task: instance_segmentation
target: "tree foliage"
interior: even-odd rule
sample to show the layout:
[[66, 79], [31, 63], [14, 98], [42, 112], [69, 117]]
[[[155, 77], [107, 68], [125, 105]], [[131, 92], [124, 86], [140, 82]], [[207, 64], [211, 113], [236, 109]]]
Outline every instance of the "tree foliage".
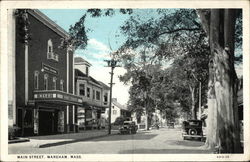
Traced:
[[[147, 86], [151, 87], [150, 92], [153, 92], [154, 96], [155, 106], [157, 105], [159, 109], [165, 109], [172, 110], [176, 107], [175, 103], [180, 103], [183, 108], [182, 111], [190, 112], [191, 102], [194, 106], [197, 102], [197, 99], [192, 102], [189, 87], [192, 87], [195, 98], [197, 95], [197, 82], [203, 82], [203, 97], [205, 99], [206, 85], [208, 74], [208, 54], [209, 48], [206, 36], [198, 18], [195, 10], [186, 9], [174, 10], [157, 10], [158, 15], [147, 20], [142, 20], [140, 15], [135, 16], [131, 16], [129, 20], [125, 22], [121, 29], [123, 33], [127, 38], [127, 40], [119, 50], [118, 54], [120, 54], [122, 61], [126, 60], [125, 66], [129, 72], [123, 76], [133, 73], [131, 69], [141, 67], [134, 63], [132, 67], [131, 62], [143, 63], [139, 61], [144, 59], [144, 63], [154, 65], [158, 64], [162, 65], [161, 67], [165, 68], [164, 66], [167, 62], [164, 60], [172, 61], [171, 67], [167, 70], [163, 70], [156, 75], [153, 81], [151, 79]], [[132, 56], [127, 54], [128, 49], [132, 49], [136, 54]], [[132, 77], [136, 77], [139, 73], [135, 73]], [[204, 103], [207, 100], [203, 100]]]

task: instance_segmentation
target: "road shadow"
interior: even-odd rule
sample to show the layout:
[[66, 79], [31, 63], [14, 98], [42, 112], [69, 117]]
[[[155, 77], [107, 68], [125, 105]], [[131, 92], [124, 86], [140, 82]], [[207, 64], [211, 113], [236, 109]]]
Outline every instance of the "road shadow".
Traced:
[[212, 152], [208, 150], [189, 149], [138, 149], [134, 150], [125, 150], [118, 152], [121, 154], [211, 154]]
[[104, 138], [98, 138], [91, 141], [116, 141], [132, 140], [149, 140], [157, 136], [159, 134], [152, 134], [148, 132], [139, 132], [136, 134], [117, 134], [117, 136], [108, 137]]
[[194, 140], [181, 140], [183, 141], [179, 140], [166, 140], [164, 143], [172, 145], [184, 146], [193, 147], [199, 147], [204, 145], [205, 143], [200, 141]]
[[120, 135], [121, 134], [102, 135], [94, 137], [85, 138], [83, 139], [79, 139], [68, 141], [64, 141], [52, 143], [44, 144], [39, 146], [39, 148], [44, 148], [58, 146], [62, 145], [75, 143], [80, 142], [88, 141], [89, 142], [108, 141], [114, 141], [131, 140], [149, 140], [157, 136], [157, 134], [150, 134], [147, 132], [140, 132], [136, 134]]

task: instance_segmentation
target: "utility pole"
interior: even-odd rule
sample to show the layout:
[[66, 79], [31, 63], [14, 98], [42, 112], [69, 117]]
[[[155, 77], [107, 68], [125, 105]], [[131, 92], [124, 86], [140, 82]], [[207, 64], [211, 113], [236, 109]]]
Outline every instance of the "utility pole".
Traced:
[[109, 121], [108, 134], [111, 134], [111, 114], [112, 98], [112, 87], [114, 83], [113, 82], [113, 76], [114, 72], [113, 72], [115, 67], [120, 67], [118, 66], [117, 66], [117, 62], [119, 61], [112, 59], [110, 60], [105, 60], [108, 64], [107, 68], [108, 67], [111, 67], [111, 73], [110, 71], [111, 76], [110, 83], [110, 97], [109, 108], [109, 112], [108, 117], [109, 115]]
[[199, 81], [199, 119], [201, 119], [201, 81]]

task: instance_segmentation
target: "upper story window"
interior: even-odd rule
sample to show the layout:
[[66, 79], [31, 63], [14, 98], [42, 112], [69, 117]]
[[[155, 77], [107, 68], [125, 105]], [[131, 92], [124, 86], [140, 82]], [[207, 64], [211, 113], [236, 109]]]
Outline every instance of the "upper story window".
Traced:
[[89, 76], [89, 68], [90, 67], [86, 66], [86, 75]]
[[53, 44], [51, 39], [48, 40], [47, 49], [47, 59], [58, 61], [59, 57], [58, 59], [58, 55], [53, 52]]
[[92, 95], [93, 93], [93, 99], [97, 98], [95, 96], [95, 91], [94, 89]]
[[60, 80], [60, 90], [63, 91], [64, 91], [64, 80]]
[[104, 105], [107, 105], [108, 103], [108, 94], [107, 91], [104, 95], [104, 100], [103, 98], [104, 102]]
[[79, 92], [81, 96], [85, 96], [85, 84], [80, 84], [79, 87], [80, 92]]
[[34, 73], [34, 89], [37, 90], [39, 89], [39, 73], [40, 72], [36, 71]]
[[57, 78], [55, 77], [53, 77], [53, 90], [56, 90], [56, 84]]
[[48, 90], [48, 74], [44, 74], [44, 90]]
[[96, 91], [96, 99], [99, 100], [100, 100], [100, 91]]
[[90, 98], [90, 89], [91, 88], [87, 87], [87, 97]]

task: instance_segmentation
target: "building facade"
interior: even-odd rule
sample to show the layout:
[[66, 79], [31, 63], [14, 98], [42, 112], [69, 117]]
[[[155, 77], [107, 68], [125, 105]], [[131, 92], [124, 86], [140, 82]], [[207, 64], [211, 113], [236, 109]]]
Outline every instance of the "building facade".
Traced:
[[76, 94], [80, 96], [81, 97], [83, 101], [83, 105], [79, 107], [78, 108], [78, 125], [80, 130], [97, 128], [104, 127], [105, 127], [106, 123], [105, 119], [100, 116], [102, 116], [101, 114], [105, 112], [105, 108], [107, 108], [109, 104], [109, 87], [103, 83], [97, 80], [90, 76], [90, 72], [89, 74], [91, 64], [82, 58], [80, 57], [76, 57], [74, 58], [75, 72], [75, 88]]
[[[127, 118], [131, 118], [131, 113], [132, 112], [128, 111], [127, 107], [121, 104], [117, 101], [117, 98], [112, 98], [111, 113], [111, 123], [114, 123], [116, 119], [116, 118], [121, 117]], [[105, 113], [104, 115], [103, 113], [103, 117], [106, 119], [108, 119], [109, 113], [109, 108], [106, 108]]]
[[10, 51], [10, 55], [14, 55], [12, 62], [16, 68], [12, 68], [13, 84], [14, 88], [12, 90], [14, 94], [12, 102], [12, 106], [9, 106], [9, 116], [13, 116], [13, 123], [19, 127], [19, 135], [23, 136], [38, 135], [46, 135], [50, 134], [74, 132], [77, 130], [77, 106], [82, 104], [82, 99], [74, 94], [74, 84], [73, 51], [67, 48], [60, 48], [61, 41], [69, 36], [68, 33], [52, 21], [38, 10], [33, 10], [25, 10], [25, 15], [29, 23], [28, 30], [30, 37], [26, 42], [22, 41], [24, 36], [21, 31], [23, 27], [19, 20], [13, 17], [13, 24], [15, 27], [15, 50]]

